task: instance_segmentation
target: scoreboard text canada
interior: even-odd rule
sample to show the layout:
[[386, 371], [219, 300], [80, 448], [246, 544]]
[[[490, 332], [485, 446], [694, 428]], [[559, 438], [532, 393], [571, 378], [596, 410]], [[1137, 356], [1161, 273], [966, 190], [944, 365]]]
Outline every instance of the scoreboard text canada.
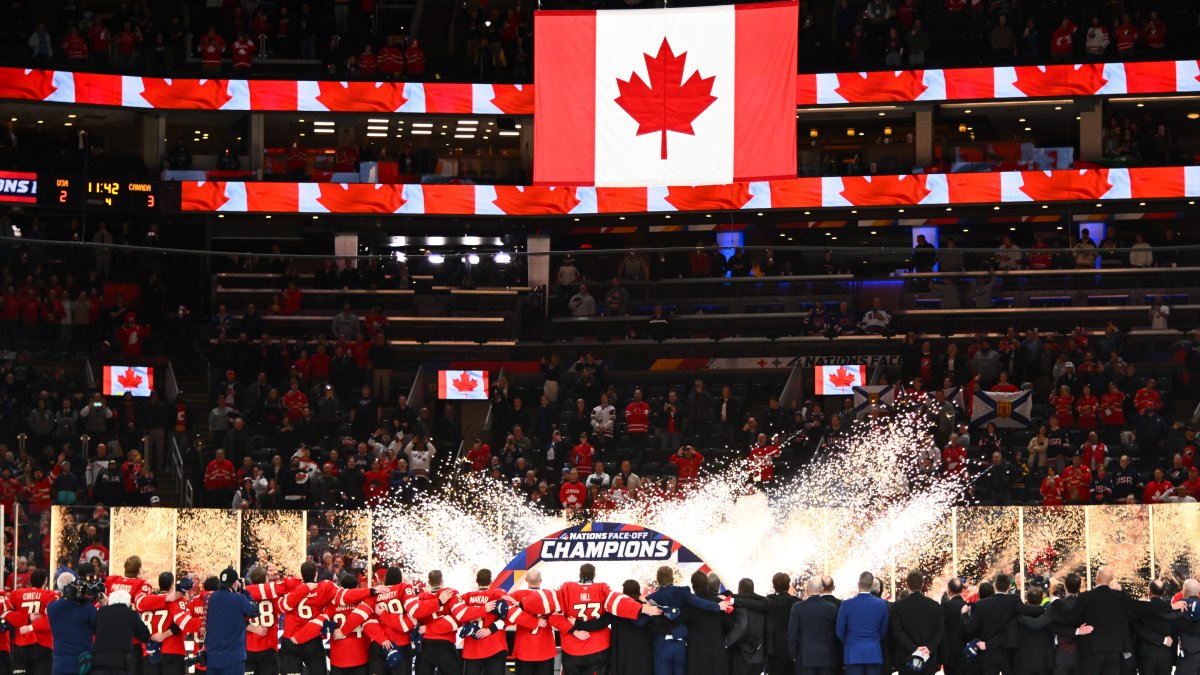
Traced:
[[43, 190], [43, 198], [49, 197], [52, 202], [48, 206], [123, 211], [143, 211], [156, 210], [158, 206], [158, 196], [154, 183], [146, 182], [97, 179], [86, 180], [75, 177], [55, 177], [46, 184], [53, 186], [53, 190]]

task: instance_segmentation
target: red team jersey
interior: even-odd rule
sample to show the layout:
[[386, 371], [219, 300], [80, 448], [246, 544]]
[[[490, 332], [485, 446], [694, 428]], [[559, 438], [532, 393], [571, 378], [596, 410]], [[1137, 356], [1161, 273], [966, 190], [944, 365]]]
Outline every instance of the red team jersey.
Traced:
[[271, 583], [247, 586], [247, 591], [258, 607], [259, 616], [250, 620], [248, 624], [252, 626], [261, 626], [268, 629], [266, 635], [258, 635], [248, 631], [246, 647], [248, 652], [279, 651], [278, 629], [280, 610], [280, 604], [284, 596], [295, 589], [299, 584], [299, 580], [293, 578]]
[[481, 638], [467, 637], [463, 643], [463, 658], [468, 659], [485, 659], [498, 653], [507, 651], [507, 643], [504, 618], [486, 610], [485, 605], [491, 601], [497, 601], [504, 597], [505, 593], [497, 589], [479, 589], [461, 595], [461, 602], [467, 607], [461, 616], [462, 623], [477, 622], [481, 628], [489, 628], [492, 632], [487, 637]]
[[553, 629], [548, 626], [540, 628], [539, 620], [559, 611], [558, 597], [553, 591], [545, 589], [523, 589], [514, 591], [510, 595], [518, 602], [509, 609], [507, 621], [516, 627], [512, 656], [516, 661], [537, 662], [554, 659], [557, 653]]
[[599, 619], [606, 613], [629, 619], [636, 619], [640, 613], [640, 603], [627, 596], [613, 592], [606, 583], [587, 583], [569, 582], [558, 588], [557, 597], [562, 613], [553, 615], [550, 622], [553, 627], [559, 630], [563, 652], [574, 657], [598, 653], [609, 649], [612, 631], [607, 627], [590, 632], [588, 640], [579, 640], [572, 633], [572, 623], [569, 619], [586, 620]]
[[46, 609], [50, 603], [59, 598], [59, 594], [50, 590], [37, 588], [23, 588], [12, 591], [9, 596], [10, 604], [15, 612], [21, 612], [27, 617], [40, 616], [32, 624], [35, 630], [29, 633], [15, 633], [12, 644], [16, 646], [30, 646], [36, 644], [49, 649], [53, 647], [48, 618], [46, 616]]

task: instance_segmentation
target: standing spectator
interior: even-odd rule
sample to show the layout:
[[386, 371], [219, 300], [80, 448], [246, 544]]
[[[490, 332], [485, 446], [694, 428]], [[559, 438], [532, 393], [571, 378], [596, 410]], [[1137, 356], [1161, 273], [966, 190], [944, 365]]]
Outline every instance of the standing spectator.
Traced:
[[335, 339], [352, 341], [358, 338], [360, 331], [360, 325], [359, 318], [352, 310], [349, 301], [342, 304], [342, 310], [332, 318], [331, 331]]
[[629, 250], [619, 266], [618, 273], [618, 277], [627, 281], [645, 281], [649, 279], [649, 270], [647, 264], [644, 259], [633, 250]]
[[1018, 52], [1017, 41], [1013, 30], [1008, 24], [1008, 19], [1007, 15], [1001, 15], [991, 33], [990, 42], [994, 59], [997, 64], [1004, 64], [1011, 63]]
[[1020, 248], [1016, 246], [1010, 235], [1003, 235], [1002, 242], [995, 253], [996, 265], [997, 269], [1003, 271], [1013, 271], [1018, 269], [1022, 261], [1022, 253]]
[[1135, 243], [1132, 245], [1129, 256], [1129, 263], [1131, 267], [1140, 268], [1148, 268], [1153, 266], [1154, 262], [1152, 247], [1145, 240], [1143, 235], [1140, 232], [1135, 234]]
[[419, 81], [424, 78], [426, 64], [424, 51], [419, 45], [418, 40], [414, 38], [405, 52], [405, 71], [410, 79]]
[[935, 264], [937, 253], [936, 248], [926, 239], [925, 235], [920, 234], [914, 247], [913, 254], [913, 264], [917, 272], [930, 272]]
[[202, 63], [202, 69], [207, 73], [218, 73], [221, 69], [221, 62], [225, 49], [225, 41], [217, 32], [215, 27], [210, 26], [206, 34], [199, 39], [198, 48]]
[[593, 437], [597, 445], [603, 448], [607, 447], [614, 435], [616, 420], [616, 412], [608, 397], [607, 393], [601, 393], [599, 404], [593, 408], [591, 415], [591, 424], [593, 431]]
[[924, 30], [921, 19], [915, 19], [912, 24], [907, 36], [908, 66], [924, 66], [926, 59], [926, 55], [930, 46], [930, 38], [928, 33]]
[[1118, 57], [1124, 60], [1128, 60], [1134, 57], [1136, 53], [1136, 47], [1140, 37], [1140, 33], [1136, 25], [1134, 25], [1129, 14], [1124, 13], [1120, 22], [1115, 28], [1116, 44]]
[[1027, 63], [1032, 63], [1037, 62], [1040, 56], [1042, 45], [1040, 31], [1035, 20], [1030, 18], [1022, 32], [1020, 39], [1020, 54], [1022, 62]]
[[1161, 296], [1155, 298], [1150, 308], [1149, 313], [1152, 330], [1166, 330], [1168, 327], [1168, 320], [1170, 313], [1170, 308], [1164, 304]]
[[53, 57], [52, 40], [50, 34], [46, 31], [44, 23], [39, 22], [27, 42], [31, 52], [31, 57], [36, 65], [42, 65], [46, 63]]
[[578, 290], [570, 299], [568, 303], [568, 308], [573, 316], [578, 317], [592, 317], [596, 315], [596, 305], [594, 297], [588, 292], [588, 288], [586, 284], [579, 284]]
[[1061, 23], [1052, 35], [1051, 42], [1051, 56], [1053, 61], [1060, 63], [1070, 62], [1074, 56], [1074, 38], [1076, 27], [1068, 18], [1064, 17]]
[[379, 71], [385, 79], [392, 80], [398, 79], [404, 74], [405, 66], [403, 53], [396, 45], [394, 36], [388, 35], [384, 46], [380, 47], [377, 57]]
[[96, 61], [102, 64], [107, 64], [110, 57], [112, 39], [112, 35], [110, 31], [104, 24], [103, 18], [97, 16], [92, 26], [88, 31], [89, 48], [92, 58]]
[[1089, 59], [1097, 61], [1102, 60], [1110, 42], [1109, 32], [1106, 27], [1101, 24], [1099, 17], [1093, 17], [1091, 25], [1086, 33], [1085, 46], [1085, 50]]
[[250, 72], [253, 58], [257, 50], [257, 44], [244, 32], [239, 34], [231, 48], [232, 64], [235, 75], [239, 77], [245, 77]]
[[229, 508], [237, 487], [236, 475], [232, 462], [226, 459], [224, 449], [217, 449], [214, 459], [210, 461], [205, 471], [203, 484], [209, 498], [209, 506], [215, 508]]
[[1164, 22], [1160, 20], [1157, 11], [1151, 11], [1149, 19], [1143, 27], [1141, 33], [1146, 46], [1150, 51], [1150, 59], [1159, 59], [1165, 46], [1167, 28]]
[[79, 62], [86, 61], [89, 57], [87, 41], [79, 34], [75, 26], [69, 26], [62, 44], [62, 49], [69, 62]]
[[693, 390], [687, 399], [684, 417], [685, 431], [688, 436], [705, 436], [710, 433], [711, 414], [713, 409], [712, 397], [706, 390], [702, 380], [696, 379], [693, 386]]
[[650, 407], [643, 399], [643, 393], [641, 389], [635, 389], [630, 403], [625, 408], [625, 426], [626, 432], [637, 445], [636, 447], [641, 448], [645, 446], [645, 439], [649, 431], [650, 415]]
[[698, 479], [700, 467], [704, 460], [704, 456], [697, 451], [693, 446], [687, 445], [678, 449], [668, 460], [677, 467], [678, 484], [681, 488], [691, 485]]
[[614, 277], [605, 296], [605, 316], [623, 316], [628, 314], [630, 295], [628, 290], [621, 286], [621, 278]]
[[876, 297], [872, 299], [872, 308], [863, 314], [861, 325], [865, 332], [875, 334], [880, 334], [886, 332], [890, 329], [890, 325], [891, 317], [890, 313], [883, 309], [880, 298]]

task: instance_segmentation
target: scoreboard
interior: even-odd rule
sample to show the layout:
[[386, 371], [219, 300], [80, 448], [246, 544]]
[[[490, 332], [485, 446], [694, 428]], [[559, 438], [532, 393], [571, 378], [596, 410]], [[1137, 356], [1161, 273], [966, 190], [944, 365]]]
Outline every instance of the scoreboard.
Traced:
[[44, 206], [79, 209], [86, 208], [101, 211], [120, 211], [133, 212], [158, 210], [159, 202], [158, 185], [148, 181], [133, 181], [95, 177], [85, 179], [74, 176], [52, 176], [41, 178], [40, 203]]

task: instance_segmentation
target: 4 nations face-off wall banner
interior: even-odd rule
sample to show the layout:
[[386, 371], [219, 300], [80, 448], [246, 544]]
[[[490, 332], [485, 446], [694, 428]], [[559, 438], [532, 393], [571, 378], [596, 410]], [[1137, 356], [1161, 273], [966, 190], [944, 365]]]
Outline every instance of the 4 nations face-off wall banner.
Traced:
[[535, 13], [538, 48], [535, 55], [535, 100], [534, 183], [541, 185], [645, 186], [656, 185], [704, 185], [794, 177], [796, 145], [797, 2], [785, 2], [651, 10], [552, 11]]
[[590, 563], [596, 567], [598, 580], [604, 580], [617, 590], [624, 579], [637, 579], [646, 589], [661, 565], [670, 565], [677, 571], [676, 582], [685, 584], [692, 573], [698, 570], [706, 572], [713, 571], [698, 556], [675, 540], [661, 533], [634, 525], [618, 523], [594, 522], [555, 532], [533, 543], [509, 563], [492, 584], [507, 591], [519, 587], [529, 570], [537, 569], [543, 574], [543, 587], [554, 588], [567, 581], [577, 581], [580, 565]]

